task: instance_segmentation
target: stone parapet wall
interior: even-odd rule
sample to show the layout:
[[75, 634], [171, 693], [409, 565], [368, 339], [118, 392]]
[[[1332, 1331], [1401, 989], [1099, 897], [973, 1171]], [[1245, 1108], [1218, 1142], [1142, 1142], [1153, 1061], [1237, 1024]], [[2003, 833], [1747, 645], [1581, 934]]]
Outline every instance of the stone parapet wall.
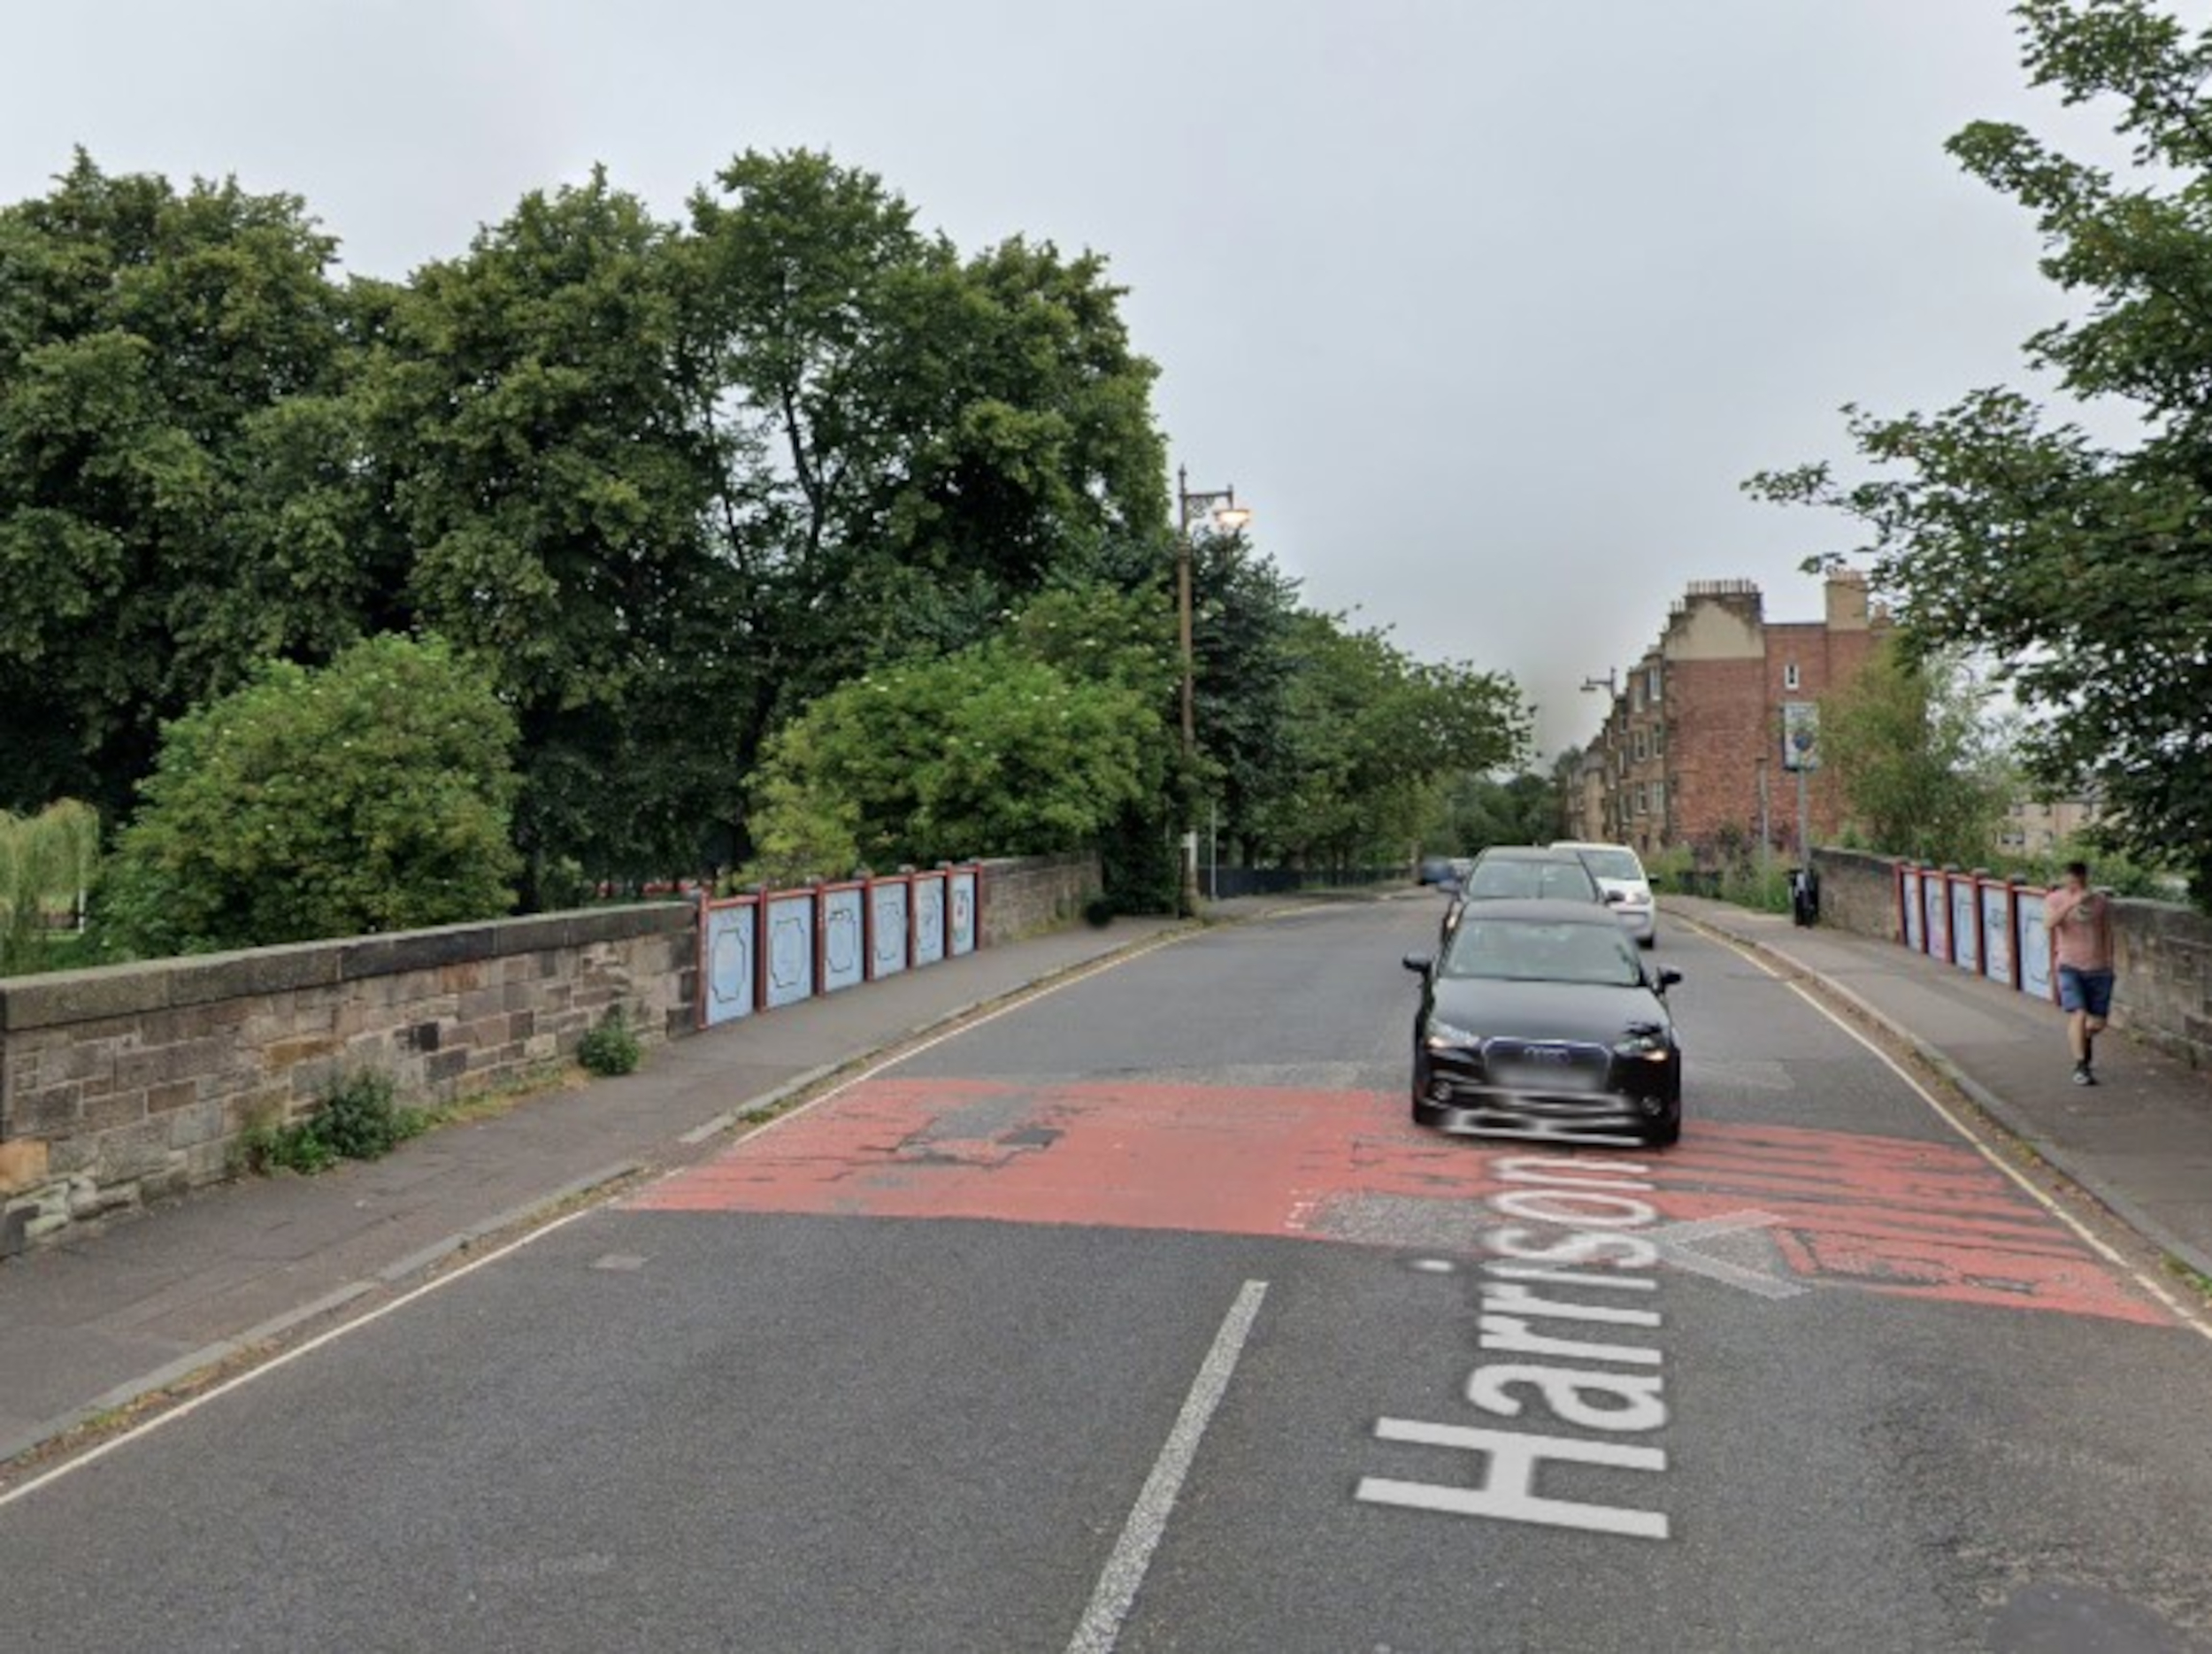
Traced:
[[403, 1103], [436, 1104], [493, 1089], [572, 1056], [584, 1034], [618, 1004], [643, 1042], [690, 1030], [697, 986], [695, 910], [688, 904], [659, 903], [17, 979], [0, 984], [0, 1255], [79, 1222], [224, 1178], [242, 1132], [298, 1118], [347, 1074], [368, 1070], [389, 1075]]
[[[2113, 903], [2117, 975], [2113, 1022], [2197, 1068], [2212, 1067], [2212, 919], [2177, 904], [2121, 897]], [[1856, 934], [1895, 942], [1899, 935], [1893, 858], [1821, 849], [1813, 859], [1821, 880], [1822, 921]]]
[[[572, 1058], [584, 1034], [618, 1004], [644, 1043], [691, 1034], [698, 1014], [698, 910], [689, 902], [669, 902], [491, 921], [419, 931], [0, 981], [0, 1258], [75, 1224], [226, 1178], [242, 1132], [301, 1118], [343, 1078], [365, 1070], [389, 1075], [401, 1103], [433, 1105], [492, 1090]], [[986, 861], [979, 945], [1001, 944], [1073, 924], [1102, 886], [1095, 854]]]
[[2199, 1069], [2212, 1067], [2212, 919], [2175, 904], [2123, 898], [2114, 903], [2117, 980], [2114, 1021]]
[[1816, 849], [1811, 860], [1819, 882], [1822, 921], [1855, 934], [1893, 941], [1898, 939], [1897, 878], [1895, 858], [1846, 850]]
[[1064, 927], [1079, 919], [1087, 903], [1102, 892], [1102, 876], [1097, 855], [1085, 854], [984, 861], [980, 945], [997, 945]]

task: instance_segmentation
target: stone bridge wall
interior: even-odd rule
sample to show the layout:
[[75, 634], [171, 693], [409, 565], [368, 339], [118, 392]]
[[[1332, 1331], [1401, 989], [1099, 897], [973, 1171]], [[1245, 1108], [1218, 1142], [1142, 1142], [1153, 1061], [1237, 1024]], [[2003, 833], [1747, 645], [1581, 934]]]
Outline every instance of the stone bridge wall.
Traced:
[[[493, 1089], [570, 1060], [584, 1034], [618, 1004], [646, 1044], [693, 1032], [699, 994], [695, 906], [672, 901], [0, 981], [0, 1258], [79, 1222], [226, 1178], [242, 1132], [300, 1118], [349, 1073], [388, 1073], [401, 1103], [434, 1105]], [[980, 946], [995, 945], [1075, 922], [1101, 884], [1095, 856], [994, 860], [984, 864]]]

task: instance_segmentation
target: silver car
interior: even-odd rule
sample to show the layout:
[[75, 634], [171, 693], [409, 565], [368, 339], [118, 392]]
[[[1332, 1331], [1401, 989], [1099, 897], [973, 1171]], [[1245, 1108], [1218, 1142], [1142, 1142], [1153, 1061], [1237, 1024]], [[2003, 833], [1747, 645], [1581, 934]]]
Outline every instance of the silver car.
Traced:
[[1591, 873], [1617, 917], [1641, 947], [1649, 948], [1655, 943], [1655, 907], [1649, 881], [1636, 852], [1628, 846], [1590, 842], [1562, 841], [1554, 842], [1550, 848], [1575, 852]]

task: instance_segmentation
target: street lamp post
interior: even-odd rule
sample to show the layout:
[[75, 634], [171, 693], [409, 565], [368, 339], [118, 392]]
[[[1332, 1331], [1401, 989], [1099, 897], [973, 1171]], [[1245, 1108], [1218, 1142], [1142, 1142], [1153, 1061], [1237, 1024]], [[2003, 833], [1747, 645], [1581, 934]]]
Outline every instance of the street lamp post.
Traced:
[[[1180, 697], [1181, 737], [1186, 777], [1194, 774], [1196, 760], [1193, 582], [1193, 523], [1202, 516], [1229, 533], [1241, 528], [1251, 519], [1251, 511], [1236, 505], [1233, 486], [1217, 490], [1193, 490], [1188, 488], [1187, 468], [1179, 466], [1177, 475], [1178, 509], [1176, 549], [1177, 566], [1177, 596], [1181, 673]], [[1187, 916], [1198, 911], [1195, 827], [1186, 824], [1179, 852], [1181, 865], [1180, 909]]]

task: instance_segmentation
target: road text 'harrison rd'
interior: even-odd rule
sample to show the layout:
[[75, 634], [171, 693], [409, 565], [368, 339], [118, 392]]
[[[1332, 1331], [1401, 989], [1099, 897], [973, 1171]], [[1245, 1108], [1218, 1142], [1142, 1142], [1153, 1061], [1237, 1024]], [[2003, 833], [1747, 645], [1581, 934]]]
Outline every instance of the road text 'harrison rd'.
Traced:
[[[1537, 1491], [1540, 1473], [1548, 1465], [1663, 1473], [1667, 1457], [1658, 1447], [1618, 1439], [1658, 1431], [1667, 1421], [1660, 1350], [1623, 1340], [1627, 1334], [1660, 1328], [1662, 1315], [1636, 1300], [1655, 1292], [1659, 1247], [1632, 1231], [1660, 1223], [1658, 1208], [1636, 1196], [1654, 1190], [1642, 1164], [1529, 1156], [1502, 1162], [1497, 1174], [1510, 1185], [1486, 1203], [1502, 1222], [1487, 1234], [1477, 1340], [1486, 1358], [1465, 1381], [1465, 1398], [1485, 1416], [1481, 1427], [1383, 1417], [1375, 1426], [1376, 1439], [1478, 1455], [1474, 1474], [1434, 1482], [1370, 1476], [1358, 1482], [1358, 1500], [1410, 1509], [1652, 1539], [1669, 1537], [1669, 1517], [1655, 1510], [1548, 1496]], [[1545, 1410], [1539, 1421], [1599, 1434], [1590, 1438], [1491, 1427], [1491, 1419], [1523, 1421], [1532, 1404]]]

